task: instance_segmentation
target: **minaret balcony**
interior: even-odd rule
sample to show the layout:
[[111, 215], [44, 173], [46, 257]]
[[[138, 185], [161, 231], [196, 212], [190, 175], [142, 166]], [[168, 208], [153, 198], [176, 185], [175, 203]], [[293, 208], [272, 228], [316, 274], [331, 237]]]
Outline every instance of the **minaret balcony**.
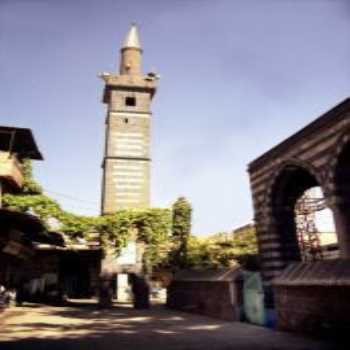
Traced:
[[101, 76], [101, 77], [105, 82], [105, 87], [103, 99], [103, 103], [108, 103], [110, 91], [114, 89], [121, 89], [119, 90], [125, 89], [131, 91], [150, 91], [152, 98], [157, 88], [157, 79], [152, 77], [152, 79], [147, 76], [139, 76], [117, 75]]
[[21, 165], [16, 156], [7, 152], [0, 152], [0, 180], [9, 182], [10, 185], [20, 188], [23, 186], [24, 178]]
[[141, 75], [102, 75], [101, 73], [100, 77], [104, 80], [107, 85], [118, 87], [128, 87], [135, 88], [135, 87], [147, 89], [156, 89], [157, 83], [158, 78], [154, 78], [153, 76], [145, 75], [147, 76]]

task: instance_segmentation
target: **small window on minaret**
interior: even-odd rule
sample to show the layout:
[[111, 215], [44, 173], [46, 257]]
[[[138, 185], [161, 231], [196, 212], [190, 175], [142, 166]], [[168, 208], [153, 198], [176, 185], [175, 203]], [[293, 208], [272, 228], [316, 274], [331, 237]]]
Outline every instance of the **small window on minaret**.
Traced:
[[134, 97], [126, 97], [125, 100], [125, 105], [128, 106], [136, 106], [136, 98]]

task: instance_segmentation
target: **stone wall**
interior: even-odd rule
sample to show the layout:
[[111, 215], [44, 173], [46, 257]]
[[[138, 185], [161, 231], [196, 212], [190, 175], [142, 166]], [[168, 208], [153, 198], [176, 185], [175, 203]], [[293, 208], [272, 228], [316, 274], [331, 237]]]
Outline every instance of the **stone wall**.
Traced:
[[230, 280], [198, 280], [190, 280], [186, 279], [180, 280], [175, 278], [168, 287], [167, 292], [167, 306], [178, 310], [196, 313], [228, 321], [239, 321], [240, 317], [240, 307], [242, 304], [242, 286], [240, 278], [234, 278]]
[[104, 213], [112, 213], [119, 209], [132, 207], [135, 208], [143, 208], [149, 206], [150, 196], [150, 118], [149, 114], [142, 114], [126, 112], [110, 112], [108, 115], [106, 149], [104, 164], [104, 188], [103, 203]]
[[341, 222], [345, 216], [339, 212], [339, 192], [336, 188], [335, 179], [338, 156], [350, 139], [350, 99], [347, 99], [326, 113], [249, 164], [249, 171], [252, 193], [260, 258], [265, 285], [268, 286], [271, 280], [280, 274], [287, 265], [300, 259], [295, 239], [293, 239], [292, 209], [293, 203], [287, 200], [312, 186], [320, 186], [323, 192], [328, 206], [333, 210], [341, 254], [345, 258], [349, 253], [349, 239], [344, 231], [346, 225]]
[[350, 331], [350, 305], [349, 300], [350, 290], [350, 286], [338, 286], [298, 286], [294, 287], [286, 286], [275, 287], [275, 299], [277, 311], [278, 323], [278, 327], [283, 330], [294, 331], [304, 333], [306, 332], [315, 333], [325, 332], [334, 333], [341, 331]]
[[299, 332], [320, 333], [335, 333], [341, 331], [350, 331], [350, 305], [349, 301], [350, 289], [350, 260], [328, 260], [309, 263], [301, 263], [291, 266], [284, 271], [281, 276], [274, 281], [275, 302], [278, 318], [278, 326], [280, 329]]
[[[349, 175], [350, 171], [350, 98], [342, 102], [249, 164], [249, 171], [255, 216], [260, 261], [264, 280], [265, 302], [267, 306], [272, 307], [275, 301], [280, 328], [297, 331], [320, 331], [331, 329], [347, 328], [350, 322], [349, 301], [346, 295], [349, 291], [350, 282], [350, 199]], [[326, 251], [326, 258], [340, 257], [341, 259], [302, 263], [295, 220], [295, 204], [305, 191], [314, 187], [321, 187], [326, 204], [332, 211], [336, 229], [339, 251], [339, 257], [335, 249]]]

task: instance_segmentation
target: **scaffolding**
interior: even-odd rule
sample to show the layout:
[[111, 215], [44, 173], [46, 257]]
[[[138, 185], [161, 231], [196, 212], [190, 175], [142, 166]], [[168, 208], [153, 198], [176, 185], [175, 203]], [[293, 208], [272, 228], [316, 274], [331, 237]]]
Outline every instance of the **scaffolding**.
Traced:
[[305, 192], [297, 202], [295, 207], [296, 221], [297, 236], [300, 249], [301, 255], [303, 261], [313, 261], [323, 259], [323, 253], [320, 238], [320, 233], [316, 225], [316, 213], [327, 208], [324, 197], [315, 195], [315, 191], [310, 190]]

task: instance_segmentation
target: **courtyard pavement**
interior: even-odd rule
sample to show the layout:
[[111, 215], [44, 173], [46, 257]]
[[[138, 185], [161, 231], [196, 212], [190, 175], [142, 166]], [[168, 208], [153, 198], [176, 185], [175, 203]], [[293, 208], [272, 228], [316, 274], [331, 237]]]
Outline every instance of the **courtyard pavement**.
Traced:
[[173, 311], [160, 306], [155, 306], [150, 310], [135, 310], [130, 307], [120, 305], [107, 310], [101, 310], [92, 305], [61, 307], [42, 306], [30, 304], [22, 307], [14, 307], [6, 310], [0, 314], [0, 350], [14, 349], [19, 350], [116, 350], [200, 350], [275, 350], [279, 349], [294, 350], [314, 350], [347, 349], [347, 347], [336, 346], [303, 337], [275, 331], [242, 323], [230, 323], [196, 315]]

